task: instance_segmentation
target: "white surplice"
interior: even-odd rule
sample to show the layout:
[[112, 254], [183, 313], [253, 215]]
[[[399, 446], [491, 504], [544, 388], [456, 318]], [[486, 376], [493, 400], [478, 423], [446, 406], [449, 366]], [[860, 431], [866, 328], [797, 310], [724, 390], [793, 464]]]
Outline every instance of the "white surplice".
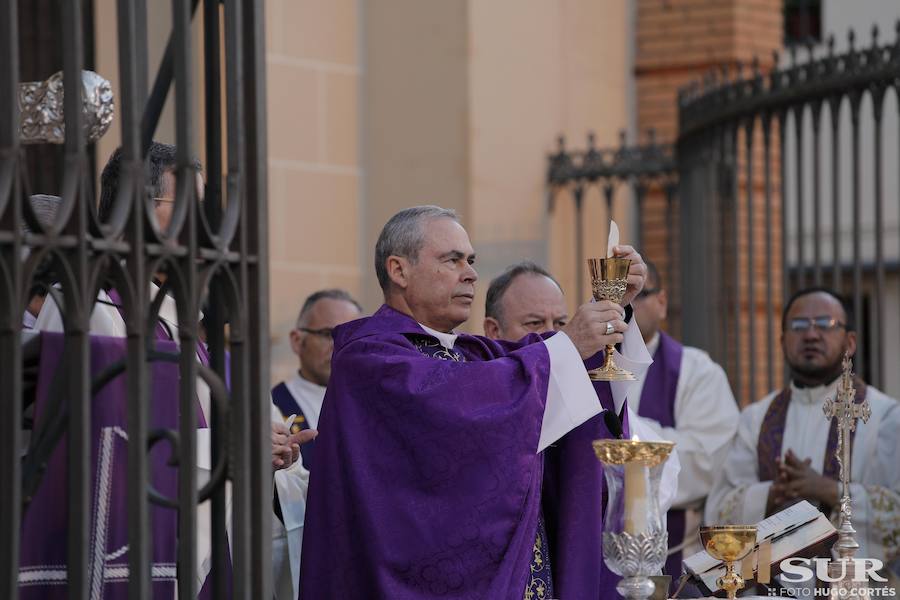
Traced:
[[[673, 507], [686, 510], [685, 538], [679, 544], [691, 548], [696, 540], [704, 503], [711, 490], [715, 473], [726, 458], [729, 446], [737, 430], [739, 411], [724, 370], [701, 349], [684, 346], [674, 406], [675, 427], [664, 427], [656, 420], [639, 416], [635, 419], [663, 439], [676, 443], [681, 469]], [[635, 413], [639, 412], [644, 382], [641, 378], [628, 392], [628, 407]], [[650, 355], [654, 355], [659, 346], [659, 335], [655, 334], [646, 346]]]
[[[887, 563], [900, 557], [900, 403], [871, 386], [867, 386], [866, 398], [871, 408], [871, 416], [867, 423], [858, 420], [851, 460], [852, 523], [857, 532], [855, 538], [860, 546], [856, 553], [857, 558], [877, 558]], [[760, 401], [746, 407], [741, 414], [738, 431], [725, 461], [718, 472], [706, 507], [705, 518], [708, 524], [756, 523], [764, 518], [768, 494], [772, 481], [759, 482], [757, 444], [764, 417], [776, 394], [772, 393]], [[786, 417], [782, 448], [782, 457], [790, 448], [800, 460], [810, 459], [812, 468], [822, 474], [830, 423], [823, 413], [823, 402], [836, 396], [836, 381], [830, 385], [803, 389], [791, 384], [791, 398]], [[837, 512], [830, 517], [837, 524]]]
[[[296, 599], [299, 593], [299, 580], [304, 519], [309, 476], [309, 471], [303, 466], [302, 456], [290, 468], [275, 472], [274, 483], [281, 509], [283, 521], [273, 518], [273, 571], [275, 595], [276, 600]], [[298, 373], [284, 383], [299, 406], [311, 429], [316, 429], [325, 394], [326, 388], [304, 379]], [[273, 403], [273, 420], [285, 421], [291, 414], [282, 414], [279, 408]]]

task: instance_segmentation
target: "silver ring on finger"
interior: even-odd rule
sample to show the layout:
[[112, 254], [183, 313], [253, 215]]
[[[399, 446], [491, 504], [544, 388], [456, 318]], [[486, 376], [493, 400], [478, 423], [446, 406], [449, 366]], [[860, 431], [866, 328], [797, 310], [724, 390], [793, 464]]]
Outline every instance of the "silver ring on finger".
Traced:
[[606, 330], [605, 335], [610, 336], [608, 335], [612, 335], [615, 331], [615, 328], [612, 322], [607, 322], [606, 325]]

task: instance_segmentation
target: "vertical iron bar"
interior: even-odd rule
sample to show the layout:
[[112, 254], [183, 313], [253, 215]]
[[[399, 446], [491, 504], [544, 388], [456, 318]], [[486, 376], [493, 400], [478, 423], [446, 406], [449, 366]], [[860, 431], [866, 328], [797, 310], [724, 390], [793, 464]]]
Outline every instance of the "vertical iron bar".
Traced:
[[883, 232], [884, 228], [883, 207], [882, 152], [882, 122], [884, 90], [880, 88], [872, 94], [873, 106], [874, 132], [874, 166], [875, 236], [875, 291], [872, 296], [875, 304], [875, 325], [872, 329], [873, 342], [871, 346], [874, 354], [872, 362], [874, 384], [883, 390], [886, 379], [884, 369], [885, 342], [883, 332], [885, 325], [884, 297], [885, 289], [885, 269], [883, 251]]
[[[781, 219], [781, 266], [782, 288], [782, 307], [786, 306], [789, 297], [791, 293], [789, 268], [787, 227], [788, 219], [788, 206], [786, 176], [786, 145], [787, 129], [786, 125], [787, 117], [787, 111], [782, 110], [778, 112], [779, 128], [779, 164]], [[783, 380], [786, 385], [789, 380], [789, 371], [785, 361], [783, 367]]]
[[806, 287], [805, 274], [806, 266], [805, 262], [804, 199], [803, 182], [805, 174], [803, 156], [804, 137], [803, 132], [804, 105], [800, 104], [794, 111], [796, 139], [795, 143], [796, 161], [795, 174], [796, 178], [797, 208], [796, 238], [797, 251], [796, 272], [797, 290]]
[[[754, 283], [755, 278], [754, 267], [754, 236], [755, 232], [753, 194], [754, 183], [753, 176], [753, 140], [755, 117], [750, 117], [745, 125], [746, 195], [747, 264], [747, 285], [749, 365], [755, 365], [756, 348], [755, 315], [756, 311]], [[757, 401], [755, 369], [751, 368], [748, 372], [749, 384], [749, 402]]]
[[840, 196], [840, 115], [843, 96], [836, 96], [830, 101], [832, 132], [831, 146], [832, 154], [832, 162], [831, 166], [832, 178], [832, 259], [833, 266], [832, 279], [832, 286], [836, 292], [840, 293], [842, 289], [842, 273], [840, 241], [841, 237]]
[[67, 356], [71, 359], [68, 370], [69, 411], [67, 468], [68, 486], [68, 552], [67, 563], [68, 597], [77, 600], [88, 598], [91, 577], [90, 560], [91, 479], [87, 474], [91, 472], [91, 444], [90, 433], [91, 415], [89, 326], [88, 322], [93, 299], [82, 283], [88, 281], [87, 214], [88, 199], [82, 194], [86, 159], [82, 107], [83, 90], [81, 80], [83, 45], [81, 27], [81, 0], [60, 0], [62, 30], [63, 64], [65, 137], [64, 152], [63, 203], [73, 207], [67, 231], [78, 236], [78, 245], [66, 254], [72, 259], [77, 289], [70, 290], [66, 310], [73, 310], [65, 339]]
[[820, 129], [821, 101], [816, 101], [811, 106], [812, 127], [813, 135], [813, 192], [812, 196], [813, 212], [813, 238], [814, 270], [814, 285], [821, 286], [823, 281], [822, 272], [821, 247], [821, 223], [820, 180]]
[[[6, 399], [0, 421], [0, 481], [6, 482], [6, 492], [0, 495], [0, 592], [0, 596], [12, 599], [17, 598], [21, 517], [21, 471], [22, 371], [22, 354], [19, 330], [19, 310], [13, 308], [18, 306], [20, 269], [19, 244], [15, 244], [0, 256], [7, 268], [14, 267], [12, 287], [4, 291], [6, 296], [1, 306], [7, 309], [0, 333], [0, 360], [4, 366], [0, 371], [0, 389], [5, 391]], [[19, 69], [17, 0], [0, 0], [0, 48], [6, 59], [0, 61], [0, 206], [7, 206], [7, 214], [12, 203], [12, 221], [8, 216], [2, 221], [11, 225], [14, 233], [19, 230], [21, 222], [21, 207], [16, 207], [19, 196], [16, 175], [18, 171], [19, 141], [18, 89]]]
[[[232, 543], [233, 573], [241, 575], [232, 579], [232, 600], [247, 600], [251, 599], [251, 578], [242, 575], [251, 573], [251, 512], [250, 474], [253, 467], [249, 433], [250, 407], [247, 385], [247, 365], [246, 338], [248, 293], [246, 275], [242, 269], [240, 276], [241, 314], [231, 316], [242, 323], [244, 330], [240, 340], [233, 336], [231, 363], [231, 433], [232, 439], [230, 460], [234, 483], [232, 487]], [[228, 178], [236, 181], [234, 198], [230, 194], [233, 187], [229, 186], [228, 203], [237, 202], [243, 208], [246, 194], [243, 175], [245, 171], [244, 99], [240, 91], [244, 75], [242, 51], [244, 47], [243, 28], [241, 8], [243, 3], [236, 0], [225, 0], [226, 101]], [[247, 250], [244, 236], [239, 236], [241, 263], [246, 263]], [[242, 216], [240, 223], [246, 222]]]
[[196, 356], [196, 302], [198, 298], [195, 259], [197, 252], [196, 210], [194, 204], [195, 175], [192, 166], [193, 119], [192, 106], [193, 97], [191, 35], [191, 16], [187, 0], [172, 0], [173, 22], [177, 177], [176, 202], [189, 204], [180, 242], [186, 246], [187, 253], [176, 262], [185, 286], [176, 299], [178, 305], [180, 348], [180, 415], [179, 419], [180, 449], [178, 479], [178, 522], [179, 540], [177, 557], [178, 581], [178, 597], [189, 599], [197, 596], [197, 559], [196, 555], [197, 531], [196, 429], [197, 425], [196, 386], [197, 379]]
[[[666, 239], [667, 261], [667, 285], [669, 298], [678, 300], [677, 306], [679, 314], [683, 313], [683, 301], [676, 283], [678, 262], [675, 258], [675, 237], [677, 228], [675, 210], [675, 198], [676, 188], [668, 182], [665, 186], [666, 198], [666, 220], [667, 228]], [[678, 338], [682, 337], [681, 318], [676, 321], [669, 319], [669, 326]]]
[[[206, 182], [205, 213], [210, 229], [217, 230], [221, 221], [222, 159], [222, 143], [220, 27], [220, 0], [203, 0], [205, 96], [205, 137], [207, 177]], [[210, 574], [212, 586], [212, 596], [218, 598], [227, 595], [226, 566], [227, 554], [225, 488], [223, 484], [213, 494], [211, 500], [211, 513], [212, 561]], [[210, 281], [209, 300], [206, 313], [209, 350], [212, 368], [224, 378], [225, 369], [224, 348], [224, 329], [223, 300], [219, 274]], [[221, 448], [226, 446], [220, 442], [226, 433], [223, 428], [224, 421], [218, 413], [215, 403], [211, 403], [211, 440], [213, 465], [225, 458], [218, 456]]]
[[767, 390], [775, 389], [774, 371], [775, 359], [775, 353], [773, 326], [773, 315], [774, 311], [773, 302], [773, 283], [772, 268], [773, 260], [772, 217], [771, 161], [771, 113], [765, 113], [762, 119], [764, 150], [764, 172], [765, 206], [764, 214], [765, 220], [765, 262], [766, 292], [765, 296], [766, 316], [766, 346], [767, 358], [766, 362]]
[[[251, 361], [249, 374], [250, 398], [267, 398], [269, 393], [269, 356], [268, 345], [269, 319], [268, 228], [266, 106], [266, 57], [263, 2], [243, 2], [243, 30], [250, 36], [243, 55], [245, 69], [244, 78], [247, 172], [246, 184], [248, 205], [246, 221], [242, 221], [242, 274], [254, 306], [249, 318]], [[269, 434], [270, 409], [267, 402], [250, 402], [250, 445], [253, 462], [250, 469], [252, 553], [249, 577], [252, 584], [252, 598], [271, 598], [271, 541], [272, 495], [270, 466], [266, 457]], [[248, 253], [257, 259], [249, 265]]]
[[575, 263], [576, 267], [575, 274], [577, 303], [585, 301], [584, 290], [584, 279], [583, 275], [585, 270], [584, 256], [583, 209], [583, 198], [584, 190], [581, 184], [576, 184], [573, 193], [575, 205], [574, 227], [575, 233]]
[[857, 373], [865, 373], [865, 354], [862, 350], [868, 334], [867, 323], [862, 307], [862, 291], [861, 236], [860, 228], [861, 222], [860, 158], [859, 119], [861, 92], [853, 92], [850, 97], [851, 103], [852, 163], [853, 232], [853, 292], [854, 310], [857, 320], [858, 329], [862, 345], [857, 352], [854, 358], [854, 367]]
[[636, 213], [636, 233], [635, 246], [639, 252], [646, 253], [646, 249], [644, 245], [644, 204], [647, 188], [643, 182], [636, 180], [634, 183], [634, 190], [637, 210]]
[[717, 141], [716, 182], [716, 200], [719, 238], [718, 246], [721, 256], [718, 266], [719, 292], [717, 307], [719, 311], [721, 322], [718, 337], [720, 341], [720, 356], [725, 358], [724, 364], [727, 371], [733, 357], [727, 340], [730, 329], [729, 316], [732, 312], [727, 305], [730, 298], [728, 262], [729, 242], [729, 233], [726, 181], [727, 160], [726, 145], [727, 129], [722, 128], [716, 132]]
[[742, 312], [740, 266], [740, 233], [739, 192], [738, 137], [738, 130], [739, 124], [729, 125], [728, 170], [728, 178], [727, 185], [729, 206], [732, 211], [732, 242], [733, 255], [730, 267], [732, 271], [731, 276], [734, 291], [733, 300], [734, 319], [733, 328], [735, 370], [733, 376], [735, 384], [736, 395], [741, 406], [745, 404], [744, 400], [742, 370], [741, 323]]
[[[129, 398], [127, 405], [128, 454], [127, 497], [129, 510], [128, 529], [129, 550], [128, 555], [129, 573], [128, 596], [138, 600], [150, 598], [151, 586], [151, 540], [148, 496], [149, 468], [146, 444], [149, 415], [149, 381], [144, 329], [143, 324], [148, 302], [143, 249], [144, 220], [142, 151], [140, 145], [140, 109], [146, 96], [146, 46], [140, 42], [146, 39], [146, 8], [141, 1], [118, 0], [117, 7], [121, 110], [123, 176], [119, 183], [130, 182], [131, 202], [130, 224], [126, 229], [126, 238], [130, 243], [127, 268], [134, 293], [131, 304], [125, 313], [128, 340], [127, 379]], [[124, 177], [126, 170], [131, 177]]]

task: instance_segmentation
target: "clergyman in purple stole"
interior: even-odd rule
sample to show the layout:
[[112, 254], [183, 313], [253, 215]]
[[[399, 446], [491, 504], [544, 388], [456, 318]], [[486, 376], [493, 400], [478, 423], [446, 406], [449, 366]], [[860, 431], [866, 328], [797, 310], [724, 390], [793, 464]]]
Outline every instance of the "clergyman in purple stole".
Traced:
[[[307, 512], [317, 517], [305, 525], [300, 583], [302, 600], [390, 598], [395, 600], [456, 599], [521, 599], [532, 578], [538, 544], [544, 457], [537, 452], [550, 373], [549, 355], [539, 336], [532, 334], [519, 343], [498, 342], [477, 336], [459, 335], [452, 350], [446, 350], [409, 317], [385, 305], [372, 316], [336, 328], [332, 375], [320, 418], [315, 470], [311, 474]], [[597, 510], [586, 503], [570, 510]]]
[[[562, 600], [601, 600], [618, 597], [614, 588], [621, 578], [608, 569], [603, 559], [602, 544], [603, 518], [606, 507], [607, 495], [602, 468], [593, 450], [592, 441], [599, 439], [607, 439], [616, 437], [607, 429], [602, 412], [571, 431], [545, 451], [543, 503], [550, 543], [556, 597]], [[608, 382], [594, 381], [593, 385], [603, 408], [615, 412], [611, 389]], [[602, 362], [602, 353], [587, 362], [587, 369], [599, 366]], [[626, 417], [623, 426], [624, 437], [629, 437]]]
[[[642, 392], [638, 415], [657, 421], [664, 427], [675, 427], [675, 402], [683, 352], [683, 346], [663, 332], [659, 331], [659, 345], [653, 357], [653, 363], [648, 370]], [[685, 535], [685, 510], [672, 508], [667, 512], [667, 524], [669, 545], [670, 549], [681, 544]], [[682, 564], [682, 551], [677, 551], [668, 556], [664, 570], [664, 574], [672, 576], [673, 582], [681, 576]]]
[[[90, 588], [96, 596], [111, 600], [127, 598], [129, 568], [127, 525], [129, 513], [127, 501], [127, 381], [124, 372], [111, 381], [94, 396], [91, 408], [92, 469], [88, 475], [93, 483], [91, 497]], [[51, 456], [39, 487], [23, 515], [19, 579], [19, 591], [21, 599], [64, 599], [69, 596], [66, 582], [67, 542], [67, 478], [66, 441], [63, 435]], [[177, 534], [177, 511], [150, 503], [152, 574], [152, 597], [173, 598], [175, 593]], [[149, 429], [178, 428], [178, 369], [175, 363], [154, 362], [152, 366], [152, 391]], [[58, 399], [50, 397], [65, 349], [63, 334], [43, 332], [35, 410], [36, 428], [48, 418]], [[166, 464], [171, 450], [164, 444], [158, 444], [149, 453], [151, 484], [164, 496], [177, 498], [177, 469]], [[126, 338], [91, 336], [90, 343], [92, 377], [126, 356]], [[157, 350], [177, 353], [175, 342], [157, 341]]]

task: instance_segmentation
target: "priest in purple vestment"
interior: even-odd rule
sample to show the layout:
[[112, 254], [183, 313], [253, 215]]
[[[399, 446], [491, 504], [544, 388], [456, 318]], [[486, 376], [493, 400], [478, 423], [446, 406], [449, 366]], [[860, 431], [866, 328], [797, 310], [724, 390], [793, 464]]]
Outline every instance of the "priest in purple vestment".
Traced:
[[[320, 418], [315, 469], [310, 478], [308, 509], [317, 518], [305, 527], [301, 573], [301, 596], [304, 600], [381, 598], [402, 599], [463, 598], [510, 599], [554, 597], [552, 571], [547, 561], [547, 535], [541, 501], [544, 449], [603, 410], [582, 363], [609, 343], [620, 344], [627, 328], [622, 307], [609, 302], [583, 304], [560, 332], [545, 338], [533, 334], [518, 342], [500, 342], [453, 331], [469, 318], [475, 290], [474, 250], [454, 211], [423, 205], [399, 212], [387, 222], [376, 244], [375, 268], [386, 302], [374, 315], [336, 328], [331, 379]], [[639, 255], [627, 246], [620, 250], [635, 261], [629, 277], [628, 302], [643, 287], [645, 269]]]
[[[556, 597], [563, 599], [605, 600], [615, 596], [614, 587], [620, 578], [609, 570], [603, 561], [602, 545], [603, 517], [607, 496], [602, 468], [595, 456], [591, 444], [593, 440], [636, 434], [643, 440], [662, 439], [630, 413], [625, 397], [626, 389], [612, 389], [611, 383], [594, 381], [593, 385], [605, 412], [590, 419], [570, 432], [544, 452], [544, 479], [542, 493], [542, 505], [546, 516], [549, 545]], [[518, 340], [530, 334], [558, 331], [569, 321], [565, 297], [559, 284], [546, 270], [532, 262], [526, 261], [512, 265], [490, 283], [486, 298], [484, 328], [486, 335], [493, 339]], [[662, 511], [670, 506], [675, 495], [677, 475], [677, 457], [666, 463], [660, 501]], [[621, 352], [639, 362], [645, 350], [638, 327], [630, 327], [625, 336]]]
[[662, 325], [667, 317], [667, 294], [658, 271], [652, 262], [646, 261], [648, 273], [645, 286], [633, 302], [635, 318], [649, 351], [653, 356], [653, 363], [644, 378], [633, 386], [628, 395], [628, 404], [642, 424], [653, 430], [662, 438], [676, 443], [681, 467], [677, 493], [672, 508], [666, 516], [669, 535], [669, 554], [664, 572], [673, 577], [673, 589], [682, 572], [682, 557], [702, 550], [697, 539], [706, 499], [712, 487], [715, 472], [726, 458], [729, 446], [737, 430], [739, 411], [724, 370], [702, 350], [682, 345], [662, 330]]

